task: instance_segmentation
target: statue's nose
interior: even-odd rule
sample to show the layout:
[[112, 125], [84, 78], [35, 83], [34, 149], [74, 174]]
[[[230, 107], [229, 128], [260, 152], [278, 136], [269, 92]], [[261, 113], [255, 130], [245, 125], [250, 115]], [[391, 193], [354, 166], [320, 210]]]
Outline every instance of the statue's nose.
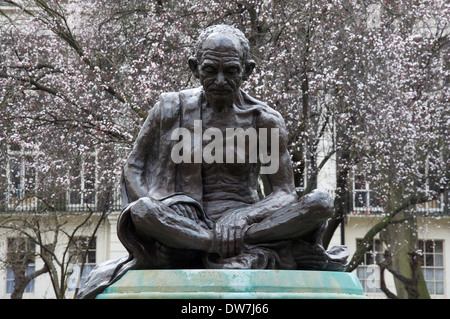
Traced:
[[218, 86], [222, 86], [226, 85], [226, 81], [224, 76], [222, 72], [219, 72], [216, 79], [216, 83]]

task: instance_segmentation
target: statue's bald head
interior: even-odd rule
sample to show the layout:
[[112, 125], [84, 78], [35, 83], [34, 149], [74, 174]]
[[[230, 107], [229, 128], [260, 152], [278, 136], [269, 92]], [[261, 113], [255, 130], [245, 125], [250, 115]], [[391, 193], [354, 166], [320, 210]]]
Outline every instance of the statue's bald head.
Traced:
[[221, 24], [217, 25], [211, 26], [202, 31], [195, 45], [195, 52], [189, 59], [189, 65], [195, 76], [199, 79], [199, 71], [198, 67], [202, 64], [204, 55], [206, 52], [217, 51], [236, 53], [239, 57], [240, 62], [243, 70], [242, 75], [242, 80], [247, 80], [253, 71], [255, 66], [255, 62], [249, 58], [250, 51], [248, 39], [245, 36], [240, 30], [230, 25]]
[[210, 26], [201, 32], [195, 45], [195, 49], [194, 56], [200, 61], [204, 49], [204, 45], [208, 38], [218, 35], [225, 37], [228, 37], [234, 40], [239, 44], [242, 55], [242, 61], [244, 62], [248, 59], [250, 50], [249, 45], [249, 41], [242, 32], [238, 29], [229, 25], [222, 24], [218, 25]]

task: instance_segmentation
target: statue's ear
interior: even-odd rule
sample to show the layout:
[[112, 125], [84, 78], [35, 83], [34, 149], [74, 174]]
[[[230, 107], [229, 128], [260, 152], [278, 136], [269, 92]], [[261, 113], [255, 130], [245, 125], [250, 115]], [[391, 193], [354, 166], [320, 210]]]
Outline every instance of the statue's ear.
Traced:
[[191, 56], [188, 60], [189, 66], [193, 73], [196, 78], [199, 78], [199, 75], [198, 62], [197, 58], [193, 56]]
[[248, 80], [248, 79], [252, 73], [254, 69], [256, 64], [255, 63], [253, 60], [247, 60], [245, 63], [245, 67], [244, 71], [243, 78], [244, 81]]

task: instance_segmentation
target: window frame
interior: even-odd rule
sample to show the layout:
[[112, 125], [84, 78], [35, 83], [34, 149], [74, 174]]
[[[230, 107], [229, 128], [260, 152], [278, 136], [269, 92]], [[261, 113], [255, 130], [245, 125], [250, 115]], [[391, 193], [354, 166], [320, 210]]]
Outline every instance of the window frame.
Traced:
[[[27, 272], [26, 270], [27, 275], [34, 272], [36, 268], [35, 257], [35, 249], [36, 249], [35, 245], [29, 238], [23, 237], [17, 236], [19, 237], [7, 237], [7, 254], [11, 253], [10, 252], [11, 241], [15, 241], [22, 240], [19, 244], [25, 246], [21, 250], [25, 254], [33, 254], [32, 262], [31, 260], [27, 266]], [[8, 263], [6, 270], [5, 290], [6, 294], [12, 294], [14, 290], [15, 282], [15, 276], [14, 271], [12, 266]], [[27, 285], [23, 293], [35, 293], [35, 279], [32, 279]]]
[[[36, 152], [24, 150], [22, 147], [20, 150], [12, 150], [10, 145], [7, 146], [6, 167], [6, 179], [7, 183], [5, 200], [9, 210], [24, 211], [33, 210], [37, 209], [38, 202], [36, 196], [26, 196], [27, 193], [35, 194], [37, 189], [37, 183], [39, 174], [37, 169], [33, 168], [34, 174], [34, 185], [32, 189], [28, 189], [26, 186], [27, 182], [27, 168], [29, 163], [26, 159], [31, 159], [31, 163], [36, 155]], [[13, 158], [17, 160], [19, 168], [18, 176], [19, 180], [18, 187], [14, 187], [12, 174], [11, 161]], [[19, 194], [15, 196], [11, 195], [14, 193]]]
[[[441, 296], [445, 296], [446, 292], [445, 285], [446, 281], [445, 266], [445, 256], [444, 254], [445, 250], [444, 246], [446, 241], [438, 239], [420, 239], [418, 244], [423, 254], [421, 258], [421, 267], [426, 284], [430, 295]], [[436, 280], [436, 272], [439, 271], [442, 273], [442, 277], [440, 280]], [[441, 247], [441, 251], [436, 253], [436, 242], [440, 243]], [[442, 292], [438, 293], [436, 292], [438, 288], [438, 282], [442, 287]], [[437, 256], [440, 256], [441, 265], [436, 265]], [[432, 261], [432, 265], [426, 265], [431, 259]], [[432, 248], [432, 251], [427, 250], [428, 247]], [[431, 273], [433, 274], [432, 278], [428, 275]]]
[[[370, 183], [368, 182], [364, 173], [359, 172], [354, 168], [352, 179], [352, 210], [354, 214], [360, 214], [369, 215], [373, 213], [382, 213], [384, 209], [380, 206], [372, 205], [373, 201], [377, 201], [375, 191], [370, 188]], [[364, 197], [365, 205], [358, 205], [357, 198], [357, 194], [362, 193]], [[359, 186], [357, 189], [358, 184], [364, 185], [361, 189]], [[356, 179], [361, 178], [361, 181]]]
[[[73, 165], [69, 165], [68, 180], [70, 180], [66, 193], [67, 211], [78, 211], [83, 210], [87, 207], [95, 209], [98, 203], [98, 197], [96, 183], [98, 180], [98, 155], [97, 151], [93, 151], [86, 155], [84, 154], [80, 156], [80, 167], [78, 167], [79, 171], [80, 178], [77, 184], [78, 187], [73, 187], [76, 186], [72, 184], [71, 170], [74, 169]], [[93, 188], [86, 187], [86, 183], [88, 179], [86, 176], [87, 169], [86, 167], [88, 162], [87, 159], [88, 157], [93, 158], [93, 165], [94, 169], [93, 180]], [[79, 198], [77, 203], [71, 200], [73, 199], [72, 194], [76, 193]], [[92, 202], [87, 202], [87, 201], [92, 199]], [[92, 192], [92, 194], [87, 194], [88, 192]]]
[[[76, 236], [68, 243], [69, 247], [68, 251], [69, 255], [69, 263], [71, 268], [72, 274], [68, 278], [68, 291], [71, 292], [75, 291], [78, 288], [82, 287], [86, 281], [90, 273], [95, 267], [97, 264], [97, 237], [94, 237], [91, 241], [89, 236]], [[80, 259], [80, 254], [82, 254], [85, 253], [85, 259], [82, 272], [80, 274], [80, 268], [83, 263]], [[91, 247], [86, 246], [90, 242]], [[75, 262], [71, 259], [75, 258]], [[82, 247], [79, 247], [80, 242]], [[87, 247], [87, 251], [85, 250]]]
[[[383, 294], [383, 291], [381, 290], [380, 271], [378, 264], [383, 257], [384, 250], [385, 246], [384, 242], [380, 239], [374, 237], [372, 244], [369, 246], [373, 249], [367, 251], [364, 255], [363, 260], [356, 270], [356, 274], [362, 285], [364, 293], [371, 293]], [[356, 238], [356, 248], [360, 245], [362, 240], [361, 238]], [[368, 282], [373, 280], [375, 281], [369, 285], [375, 285], [372, 287], [368, 286]], [[368, 270], [372, 270], [369, 275]], [[374, 276], [374, 277], [369, 279], [370, 276]], [[370, 259], [369, 261], [368, 258], [370, 254]]]

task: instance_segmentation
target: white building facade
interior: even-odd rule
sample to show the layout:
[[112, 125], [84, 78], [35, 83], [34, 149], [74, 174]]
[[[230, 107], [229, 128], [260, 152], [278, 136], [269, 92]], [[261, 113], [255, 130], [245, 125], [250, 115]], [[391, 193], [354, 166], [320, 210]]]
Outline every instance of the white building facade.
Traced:
[[[64, 297], [72, 298], [76, 288], [84, 282], [90, 270], [103, 261], [119, 258], [128, 254], [117, 237], [116, 226], [121, 207], [119, 192], [117, 192], [112, 211], [108, 215], [100, 224], [93, 237], [91, 237], [100, 213], [92, 213], [96, 208], [91, 201], [80, 202], [75, 206], [72, 196], [68, 195], [64, 200], [66, 205], [60, 205], [66, 209], [54, 213], [60, 218], [66, 218], [59, 223], [65, 227], [65, 233], [74, 235], [71, 237], [63, 236], [55, 243], [59, 247], [53, 251], [61, 256], [65, 253], [66, 267], [61, 271], [66, 271], [67, 289]], [[417, 226], [420, 249], [423, 253], [422, 268], [429, 292], [432, 298], [448, 298], [450, 294], [450, 217], [448, 203], [442, 200], [428, 203], [420, 208], [417, 220]], [[358, 185], [352, 192], [352, 209], [347, 215], [344, 223], [335, 233], [329, 246], [344, 244], [348, 246], [351, 256], [356, 250], [358, 244], [370, 228], [383, 218], [383, 214], [378, 207], [372, 207], [370, 201], [371, 191], [368, 185]], [[35, 245], [26, 245], [27, 239], [24, 232], [0, 228], [0, 261], [4, 261], [0, 270], [0, 298], [4, 299], [11, 298], [14, 286], [14, 273], [11, 267], [6, 261], [17, 243], [22, 244], [24, 250], [39, 250]], [[385, 249], [383, 242], [377, 236], [365, 255], [364, 260], [355, 272], [358, 276], [367, 295], [372, 298], [387, 298], [380, 288], [379, 268], [377, 264], [381, 259]], [[23, 218], [35, 216], [37, 207], [33, 201], [23, 201], [23, 205], [10, 205], [15, 200], [24, 199], [20, 193], [23, 188], [20, 182], [16, 185], [9, 177], [6, 182], [8, 187], [2, 190], [4, 199], [0, 218], [3, 225], [6, 219]], [[49, 273], [44, 273], [29, 283], [22, 298], [52, 298], [56, 297]], [[318, 182], [318, 188], [327, 189], [333, 196], [334, 160], [322, 169]], [[28, 271], [31, 273], [43, 268], [43, 261], [37, 256], [28, 261]], [[87, 215], [92, 220], [89, 225], [76, 233], [71, 231], [83, 223]], [[395, 293], [395, 286], [392, 275], [386, 272], [387, 287]], [[84, 262], [75, 249], [72, 244], [86, 251]], [[25, 170], [21, 169], [19, 174], [26, 174]], [[83, 263], [84, 271], [79, 273]], [[55, 237], [53, 232], [49, 242]], [[39, 218], [45, 219], [42, 213]]]

